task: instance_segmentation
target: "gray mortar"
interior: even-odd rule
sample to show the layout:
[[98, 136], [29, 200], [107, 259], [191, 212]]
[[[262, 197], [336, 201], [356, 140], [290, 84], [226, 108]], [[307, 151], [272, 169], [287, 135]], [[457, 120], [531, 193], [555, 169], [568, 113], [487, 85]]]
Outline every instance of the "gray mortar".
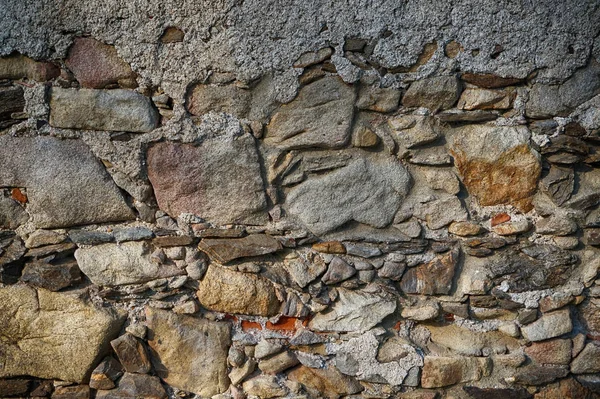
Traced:
[[[140, 76], [138, 80], [142, 86], [159, 86], [179, 103], [183, 102], [185, 90], [190, 81], [202, 81], [211, 70], [235, 73], [239, 81], [251, 81], [270, 71], [274, 71], [279, 99], [285, 101], [295, 89], [291, 65], [302, 53], [328, 46], [335, 47], [334, 62], [346, 80], [353, 81], [365, 74], [342, 57], [345, 38], [359, 37], [375, 43], [373, 57], [386, 67], [409, 66], [415, 63], [425, 44], [437, 40], [438, 48], [431, 60], [416, 73], [388, 74], [381, 80], [383, 85], [401, 86], [403, 81], [412, 80], [434, 73], [443, 74], [459, 69], [466, 72], [492, 72], [504, 76], [525, 77], [536, 70], [541, 81], [564, 80], [577, 68], [585, 64], [590, 54], [600, 54], [600, 3], [596, 0], [467, 0], [385, 1], [353, 0], [342, 4], [325, 1], [266, 1], [262, 0], [234, 1], [134, 0], [130, 1], [108, 0], [102, 2], [17, 0], [0, 0], [0, 56], [17, 51], [35, 58], [63, 58], [75, 35], [87, 34], [115, 46], [120, 54]], [[164, 28], [177, 25], [186, 33], [183, 43], [161, 44], [158, 40]], [[459, 42], [466, 49], [453, 60], [443, 56], [443, 45], [452, 40]], [[505, 50], [495, 58], [490, 57], [497, 44]]]

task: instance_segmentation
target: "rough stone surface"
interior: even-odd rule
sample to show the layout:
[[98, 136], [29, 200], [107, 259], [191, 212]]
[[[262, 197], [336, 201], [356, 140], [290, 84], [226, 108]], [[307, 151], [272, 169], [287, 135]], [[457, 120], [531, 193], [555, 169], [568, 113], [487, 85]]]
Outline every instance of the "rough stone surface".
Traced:
[[310, 179], [291, 190], [287, 198], [289, 212], [304, 222], [314, 234], [323, 234], [329, 232], [352, 220], [362, 223], [381, 228], [391, 223], [394, 215], [410, 187], [411, 177], [401, 164], [390, 158], [384, 158], [380, 160], [357, 159], [348, 165], [325, 176]]
[[374, 292], [370, 294], [362, 293], [341, 288], [337, 290], [339, 296], [329, 312], [317, 314], [309, 323], [310, 328], [319, 331], [336, 331], [340, 332], [351, 331], [365, 331], [375, 326], [396, 309], [396, 301], [392, 298], [383, 293], [378, 293]]
[[240, 136], [223, 139], [207, 139], [197, 146], [170, 142], [159, 143], [151, 147], [148, 152], [148, 176], [153, 186], [159, 207], [173, 217], [177, 217], [182, 213], [192, 213], [217, 224], [238, 223], [242, 222], [252, 224], [266, 221], [266, 202], [254, 139], [249, 135], [245, 134]]
[[424, 107], [434, 112], [451, 108], [455, 104], [459, 97], [461, 90], [461, 86], [459, 81], [456, 76], [441, 76], [420, 80], [412, 83], [402, 99], [402, 104], [406, 107]]
[[115, 48], [90, 37], [82, 37], [74, 40], [65, 63], [74, 75], [82, 87], [100, 89], [110, 85], [119, 84], [124, 87], [136, 87], [135, 75], [128, 64], [120, 59]]
[[155, 279], [169, 277], [182, 274], [181, 270], [173, 264], [157, 264], [151, 260], [151, 247], [146, 242], [126, 242], [119, 244], [106, 244], [85, 248], [80, 248], [75, 251], [75, 257], [81, 270], [93, 283], [103, 286], [108, 286], [141, 283]]
[[163, 310], [146, 308], [146, 314], [149, 331], [148, 342], [152, 351], [152, 359], [156, 372], [164, 381], [178, 388], [204, 396], [210, 396], [224, 392], [229, 386], [229, 380], [227, 376], [227, 355], [230, 344], [230, 328], [229, 323], [212, 321], [174, 314]]
[[405, 273], [400, 284], [401, 289], [405, 292], [411, 294], [437, 295], [440, 294], [449, 294], [451, 289], [455, 271], [458, 262], [459, 254], [458, 250], [454, 250], [442, 255], [427, 263], [408, 269]]
[[541, 168], [539, 155], [529, 147], [529, 131], [523, 127], [498, 127], [483, 125], [479, 126], [467, 126], [457, 129], [451, 148], [462, 181], [468, 189], [469, 193], [475, 196], [483, 206], [511, 203], [529, 197], [535, 193], [540, 175]]
[[424, 360], [424, 364], [421, 377], [421, 385], [425, 388], [437, 388], [455, 384], [460, 382], [477, 381], [490, 372], [490, 359], [482, 358], [454, 357], [444, 357], [426, 356]]
[[71, 129], [141, 132], [149, 132], [158, 126], [158, 114], [148, 98], [136, 92], [122, 89], [108, 90], [80, 89], [63, 89], [55, 87], [51, 90], [50, 107], [50, 124], [55, 127]]
[[207, 253], [213, 259], [223, 264], [239, 258], [256, 256], [269, 254], [281, 249], [281, 244], [274, 238], [268, 235], [258, 234], [254, 234], [242, 238], [226, 239], [203, 239], [199, 245], [199, 249]]
[[[12, 137], [3, 134], [0, 138], [0, 186], [17, 187], [26, 187], [28, 196], [28, 210], [35, 225], [41, 228], [49, 228], [132, 219], [133, 215], [116, 186], [99, 162], [92, 155], [88, 147], [80, 142], [72, 140], [62, 140], [50, 137]], [[97, 203], [102, 203], [103, 207], [98, 207]]]
[[569, 308], [545, 314], [540, 318], [532, 323], [522, 327], [521, 331], [525, 338], [531, 341], [540, 341], [551, 338], [556, 337], [569, 332], [572, 330], [572, 323]]
[[224, 267], [210, 265], [200, 284], [197, 294], [200, 304], [208, 309], [220, 312], [265, 316], [273, 316], [279, 311], [280, 303], [275, 293], [275, 289], [270, 281], [252, 274], [236, 272]]
[[47, 291], [43, 289], [36, 290], [22, 285], [12, 285], [0, 289], [0, 298], [3, 306], [0, 312], [0, 320], [3, 327], [3, 339], [0, 343], [0, 377], [9, 377], [23, 375], [29, 375], [41, 378], [78, 382], [82, 382], [91, 372], [97, 360], [107, 349], [108, 343], [120, 330], [123, 318], [113, 310], [97, 308], [81, 300], [69, 295]]
[[125, 373], [119, 381], [116, 389], [105, 391], [100, 390], [96, 394], [96, 399], [112, 399], [135, 398], [143, 397], [149, 399], [167, 399], [167, 394], [158, 377], [143, 374], [129, 373]]
[[353, 117], [353, 104], [356, 96], [354, 88], [345, 84], [339, 78], [327, 77], [305, 86], [291, 103], [283, 105], [279, 111], [275, 113], [267, 127], [265, 142], [284, 149], [316, 147], [327, 148], [338, 148], [347, 143], [350, 133], [351, 122]]
[[329, 398], [338, 398], [342, 396], [354, 394], [361, 392], [363, 388], [359, 382], [352, 378], [341, 374], [338, 370], [331, 366], [327, 368], [321, 369], [310, 368], [301, 366], [288, 373], [288, 379], [299, 382], [317, 394], [324, 395]]
[[111, 345], [121, 364], [126, 372], [146, 374], [150, 372], [151, 368], [151, 364], [145, 347], [137, 338], [130, 334], [127, 333], [110, 342]]
[[580, 353], [576, 357], [571, 364], [571, 372], [574, 374], [592, 373], [596, 373], [600, 372], [600, 345], [597, 341], [593, 341], [588, 343]]

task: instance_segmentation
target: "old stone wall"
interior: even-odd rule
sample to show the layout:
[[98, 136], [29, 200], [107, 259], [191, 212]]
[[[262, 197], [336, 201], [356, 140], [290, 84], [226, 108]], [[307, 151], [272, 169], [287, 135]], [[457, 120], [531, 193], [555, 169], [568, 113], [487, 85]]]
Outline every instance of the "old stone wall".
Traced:
[[101, 2], [0, 0], [0, 397], [44, 397], [56, 399], [219, 398], [591, 399], [600, 397], [600, 5], [596, 0], [267, 1], [107, 0]]

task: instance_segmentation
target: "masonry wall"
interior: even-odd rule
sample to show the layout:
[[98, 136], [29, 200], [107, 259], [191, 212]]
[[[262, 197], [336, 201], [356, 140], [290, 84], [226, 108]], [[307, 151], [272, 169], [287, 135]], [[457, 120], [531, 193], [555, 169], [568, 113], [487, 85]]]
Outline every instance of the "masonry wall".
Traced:
[[0, 397], [50, 397], [55, 399], [196, 398], [280, 398], [539, 399], [600, 397], [600, 104], [600, 4], [596, 1], [404, 1], [400, 2], [118, 1], [90, 2], [1, 0], [0, 5]]

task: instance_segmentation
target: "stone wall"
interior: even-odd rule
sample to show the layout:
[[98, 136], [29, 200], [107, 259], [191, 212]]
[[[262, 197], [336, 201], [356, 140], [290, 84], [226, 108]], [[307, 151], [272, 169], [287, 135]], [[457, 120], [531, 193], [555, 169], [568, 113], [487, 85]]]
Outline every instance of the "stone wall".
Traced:
[[597, 1], [365, 1], [334, 2], [184, 1], [3, 1], [0, 11], [0, 397], [50, 397], [55, 399], [224, 398], [590, 399], [600, 397], [600, 6]]

